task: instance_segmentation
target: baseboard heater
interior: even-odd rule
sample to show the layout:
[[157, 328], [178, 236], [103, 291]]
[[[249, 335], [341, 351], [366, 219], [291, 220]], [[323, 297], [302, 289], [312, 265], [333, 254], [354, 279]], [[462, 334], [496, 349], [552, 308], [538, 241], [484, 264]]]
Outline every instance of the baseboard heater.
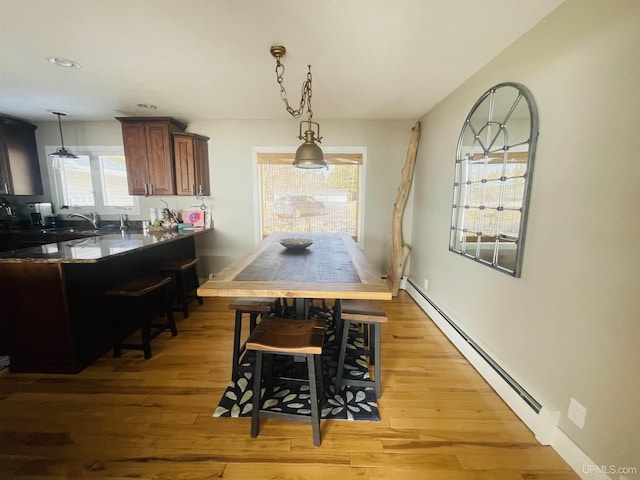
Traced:
[[479, 346], [458, 326], [429, 298], [424, 294], [410, 278], [407, 278], [407, 282], [411, 284], [414, 288], [439, 314], [487, 363], [538, 415], [542, 407], [540, 403], [538, 402], [502, 368]]

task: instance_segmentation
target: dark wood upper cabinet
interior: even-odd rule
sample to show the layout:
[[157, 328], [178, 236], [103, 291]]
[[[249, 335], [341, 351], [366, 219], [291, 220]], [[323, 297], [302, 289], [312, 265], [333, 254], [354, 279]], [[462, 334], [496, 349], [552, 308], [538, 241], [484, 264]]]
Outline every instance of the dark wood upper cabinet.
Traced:
[[208, 151], [208, 137], [191, 133], [173, 133], [173, 139], [176, 177], [176, 195], [194, 195], [210, 196], [209, 172]]
[[43, 194], [43, 188], [40, 168], [36, 146], [35, 133], [36, 126], [23, 121], [4, 117], [0, 117], [0, 194], [25, 195], [38, 195]]
[[176, 195], [176, 190], [173, 139], [173, 134], [182, 132], [186, 129], [186, 125], [170, 117], [115, 117], [122, 123], [123, 141], [129, 187], [129, 194], [134, 195]]

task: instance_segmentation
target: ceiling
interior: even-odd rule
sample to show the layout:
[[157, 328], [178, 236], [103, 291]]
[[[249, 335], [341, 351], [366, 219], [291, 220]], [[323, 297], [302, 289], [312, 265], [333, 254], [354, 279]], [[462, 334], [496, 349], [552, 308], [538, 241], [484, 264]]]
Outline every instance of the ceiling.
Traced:
[[[116, 116], [172, 116], [188, 123], [197, 120], [289, 119], [281, 99], [275, 73], [275, 60], [268, 51], [273, 44], [286, 46], [284, 83], [292, 106], [298, 106], [308, 64], [312, 65], [314, 119], [416, 120], [554, 9], [564, 0], [145, 0], [0, 0], [0, 113], [34, 122], [56, 121], [51, 111], [66, 111], [72, 121], [109, 120]], [[47, 57], [63, 57], [77, 61], [82, 68], [63, 68], [48, 62]], [[158, 106], [155, 110], [139, 108], [138, 103]]]

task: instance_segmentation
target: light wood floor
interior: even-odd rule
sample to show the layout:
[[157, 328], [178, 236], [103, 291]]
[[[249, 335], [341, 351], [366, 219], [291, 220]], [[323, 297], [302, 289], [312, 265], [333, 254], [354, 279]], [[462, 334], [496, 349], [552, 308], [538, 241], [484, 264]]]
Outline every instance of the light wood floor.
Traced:
[[578, 478], [552, 448], [539, 445], [531, 433], [457, 351], [404, 291], [386, 307], [390, 322], [383, 326], [383, 395], [379, 402], [382, 420], [378, 422], [322, 421], [322, 447], [313, 447], [309, 425], [264, 419], [259, 437], [249, 438], [250, 419], [211, 418], [230, 375], [233, 312], [227, 309], [228, 299], [205, 299], [204, 306], [195, 306], [188, 320], [177, 314], [179, 334], [175, 339], [165, 332], [152, 342], [153, 358], [145, 362], [141, 352], [129, 350], [116, 360], [109, 353], [77, 375], [16, 374], [0, 370], [0, 479], [215, 479], [354, 479], [530, 480], [539, 479], [561, 480]]

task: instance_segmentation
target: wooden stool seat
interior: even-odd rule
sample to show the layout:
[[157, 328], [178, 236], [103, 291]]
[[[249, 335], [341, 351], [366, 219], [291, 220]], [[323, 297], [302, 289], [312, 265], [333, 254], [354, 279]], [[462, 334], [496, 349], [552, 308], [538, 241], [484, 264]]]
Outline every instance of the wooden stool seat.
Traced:
[[[256, 351], [256, 358], [254, 371], [253, 406], [251, 428], [251, 435], [254, 439], [259, 433], [259, 421], [261, 417], [283, 419], [303, 422], [312, 424], [313, 441], [316, 446], [321, 444], [320, 431], [320, 412], [321, 400], [324, 391], [321, 364], [321, 358], [326, 328], [325, 320], [294, 320], [275, 317], [265, 317], [255, 328], [246, 342], [247, 349]], [[291, 414], [268, 410], [261, 410], [261, 406], [269, 396], [270, 388], [267, 384], [263, 395], [260, 394], [262, 387], [262, 376], [263, 354], [276, 354], [283, 355], [304, 356], [307, 366], [311, 415]]]
[[276, 317], [268, 317], [258, 324], [246, 342], [247, 349], [269, 352], [320, 355], [324, 342], [324, 336], [326, 328], [324, 320], [295, 320]]
[[[113, 314], [113, 324], [114, 356], [119, 357], [123, 348], [130, 349], [143, 350], [145, 359], [152, 358], [150, 341], [164, 331], [170, 329], [173, 337], [177, 335], [177, 331], [172, 311], [169, 304], [169, 291], [172, 281], [171, 277], [165, 276], [148, 276], [137, 278], [124, 284], [113, 287], [105, 291], [105, 295], [121, 299], [120, 309], [116, 308]], [[141, 329], [142, 342], [138, 344], [123, 343], [123, 339], [126, 335], [127, 327], [121, 327], [121, 319], [130, 320], [128, 327], [134, 324]], [[165, 314], [168, 320], [164, 323], [152, 323], [153, 318], [161, 314]]]
[[145, 277], [137, 278], [125, 284], [113, 287], [105, 291], [105, 295], [110, 296], [118, 296], [139, 297], [147, 294], [148, 293], [171, 283], [171, 277], [158, 277], [154, 276], [152, 277]]
[[196, 299], [201, 306], [203, 303], [203, 299], [197, 295], [197, 289], [199, 286], [199, 281], [197, 271], [198, 258], [192, 259], [178, 259], [172, 260], [162, 265], [161, 271], [172, 276], [175, 280], [177, 302], [178, 306], [172, 309], [176, 311], [182, 311], [184, 319], [189, 316], [188, 304]]
[[244, 314], [248, 314], [250, 322], [249, 329], [251, 333], [255, 328], [258, 317], [275, 312], [276, 309], [279, 305], [279, 300], [275, 298], [253, 297], [241, 297], [236, 299], [228, 305], [228, 308], [235, 311], [234, 342], [232, 357], [232, 380], [236, 381], [240, 365], [240, 358], [246, 349], [246, 345], [241, 342], [242, 319]]
[[[380, 302], [364, 300], [343, 300], [336, 303], [335, 312], [336, 322], [341, 331], [341, 342], [336, 377], [336, 389], [341, 390], [344, 385], [367, 386], [374, 386], [376, 398], [381, 397], [381, 363], [380, 359], [381, 341], [381, 324], [387, 322], [388, 318]], [[369, 357], [369, 364], [374, 366], [374, 380], [363, 380], [344, 378], [344, 364], [347, 351], [347, 342], [351, 323], [359, 323], [364, 325], [368, 346], [368, 350], [358, 350], [357, 353], [363, 353]]]

